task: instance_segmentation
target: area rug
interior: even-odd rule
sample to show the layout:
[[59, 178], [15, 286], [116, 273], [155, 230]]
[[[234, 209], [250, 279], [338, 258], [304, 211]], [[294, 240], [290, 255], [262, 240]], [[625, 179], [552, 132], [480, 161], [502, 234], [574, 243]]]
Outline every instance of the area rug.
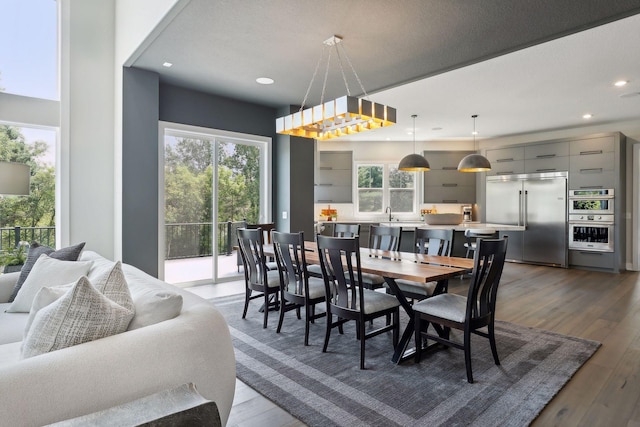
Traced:
[[228, 321], [233, 339], [237, 363], [237, 377], [309, 426], [499, 426], [528, 426], [572, 376], [597, 350], [599, 343], [505, 322], [496, 322], [496, 336], [501, 365], [497, 366], [493, 363], [488, 340], [475, 336], [472, 345], [473, 384], [467, 383], [463, 351], [441, 347], [423, 356], [421, 363], [417, 364], [410, 360], [396, 366], [390, 360], [393, 351], [390, 332], [366, 341], [366, 370], [359, 370], [359, 343], [355, 337], [355, 324], [346, 324], [342, 336], [335, 329], [332, 333], [327, 353], [321, 353], [326, 322], [321, 319], [311, 326], [309, 347], [304, 346], [304, 320], [298, 320], [293, 311], [287, 312], [281, 333], [276, 334], [277, 312], [270, 313], [268, 329], [263, 329], [258, 300], [251, 301], [246, 319], [241, 319], [243, 297], [233, 296], [212, 300]]

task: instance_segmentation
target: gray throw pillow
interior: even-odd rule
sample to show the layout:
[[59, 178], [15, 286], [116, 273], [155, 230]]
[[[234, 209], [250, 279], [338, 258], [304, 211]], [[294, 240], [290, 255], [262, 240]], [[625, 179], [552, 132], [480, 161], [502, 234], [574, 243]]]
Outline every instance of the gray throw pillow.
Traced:
[[36, 242], [33, 242], [30, 247], [26, 260], [8, 302], [13, 302], [19, 291], [40, 255], [45, 254], [52, 258], [68, 261], [76, 261], [85, 245], [85, 241], [76, 245], [56, 250], [50, 247], [41, 245]]

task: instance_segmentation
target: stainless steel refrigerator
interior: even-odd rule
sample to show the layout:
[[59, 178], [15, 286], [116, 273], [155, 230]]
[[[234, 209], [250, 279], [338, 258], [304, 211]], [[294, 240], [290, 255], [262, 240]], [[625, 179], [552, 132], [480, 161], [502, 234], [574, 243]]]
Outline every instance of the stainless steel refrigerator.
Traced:
[[500, 233], [509, 237], [507, 256], [508, 260], [567, 267], [567, 172], [562, 172], [490, 176], [486, 177], [486, 223], [517, 225], [526, 226], [526, 231]]

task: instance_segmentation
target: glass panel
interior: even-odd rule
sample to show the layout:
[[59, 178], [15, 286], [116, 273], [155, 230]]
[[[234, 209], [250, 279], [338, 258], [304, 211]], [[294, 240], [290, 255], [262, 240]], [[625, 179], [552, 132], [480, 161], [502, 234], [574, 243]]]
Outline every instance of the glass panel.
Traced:
[[35, 240], [44, 245], [55, 247], [55, 148], [57, 136], [55, 130], [49, 129], [38, 129], [0, 124], [0, 161], [16, 162], [29, 164], [31, 168], [30, 193], [28, 196], [2, 196], [0, 202], [0, 251], [5, 252], [15, 247], [21, 241], [31, 242]]
[[398, 170], [398, 168], [392, 165], [389, 169], [389, 187], [393, 189], [394, 188], [414, 188], [414, 179], [415, 173], [411, 172], [403, 171]]
[[358, 188], [383, 188], [383, 166], [358, 166]]
[[0, 28], [0, 57], [2, 61], [0, 65], [0, 91], [19, 95], [56, 100], [59, 99], [57, 81], [57, 1], [27, 0], [3, 0], [0, 4], [0, 15], [3, 19]]
[[165, 280], [171, 284], [213, 278], [213, 270], [211, 241], [212, 231], [212, 210], [211, 206], [212, 182], [212, 142], [206, 139], [188, 138], [165, 135], [165, 269]]
[[393, 213], [409, 213], [413, 212], [414, 206], [414, 190], [410, 190], [390, 189], [390, 203]]
[[358, 196], [359, 212], [382, 212], [383, 200], [383, 190], [358, 190]]

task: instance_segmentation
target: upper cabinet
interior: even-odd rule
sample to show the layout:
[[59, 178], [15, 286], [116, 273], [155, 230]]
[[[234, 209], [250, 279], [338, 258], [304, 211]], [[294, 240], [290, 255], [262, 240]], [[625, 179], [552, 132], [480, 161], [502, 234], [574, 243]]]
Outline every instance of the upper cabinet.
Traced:
[[556, 142], [554, 143], [528, 144], [525, 146], [521, 146], [487, 150], [487, 157], [491, 164], [492, 168], [486, 175], [506, 175], [526, 173], [537, 173], [563, 171], [569, 170], [569, 146], [567, 142]]
[[466, 155], [475, 153], [471, 151], [425, 151], [423, 154], [428, 161], [431, 167], [430, 171], [424, 173], [424, 203], [475, 203], [476, 197], [476, 174], [472, 173], [463, 173], [458, 171], [457, 167], [459, 163]]
[[486, 172], [487, 176], [494, 175], [507, 175], [524, 173], [524, 147], [511, 147], [505, 148], [487, 150], [486, 156], [491, 165], [491, 170]]
[[316, 203], [352, 203], [352, 175], [353, 155], [351, 151], [318, 151], [314, 197]]
[[590, 188], [616, 188], [618, 184], [619, 169], [620, 143], [616, 143], [616, 139], [621, 140], [615, 135], [610, 135], [585, 139], [571, 141], [570, 154], [569, 184], [571, 189]]

